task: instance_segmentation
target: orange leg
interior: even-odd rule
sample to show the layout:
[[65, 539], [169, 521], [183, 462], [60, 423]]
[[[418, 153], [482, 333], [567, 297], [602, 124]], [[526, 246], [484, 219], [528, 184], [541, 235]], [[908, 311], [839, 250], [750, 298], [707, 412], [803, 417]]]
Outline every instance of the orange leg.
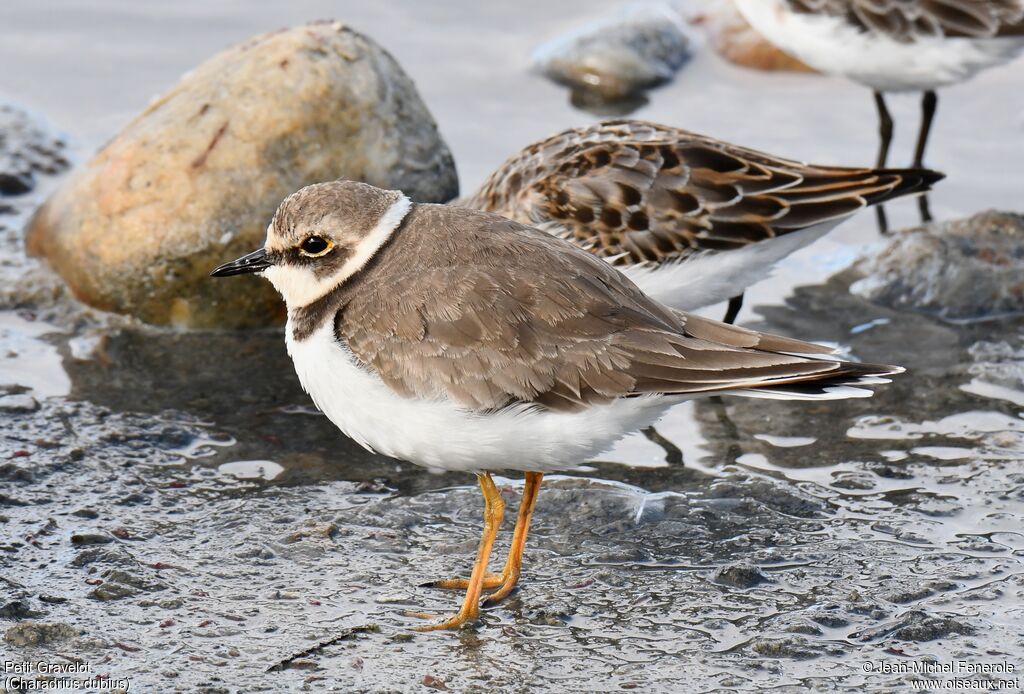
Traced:
[[463, 603], [458, 613], [452, 617], [440, 623], [416, 628], [417, 631], [427, 631], [457, 628], [468, 622], [474, 621], [479, 617], [480, 599], [487, 566], [497, 533], [503, 519], [505, 504], [489, 473], [478, 474], [478, 479], [484, 498], [484, 526], [476, 560], [467, 586]]
[[521, 572], [522, 558], [535, 505], [542, 481], [543, 473], [535, 472], [526, 472], [524, 490], [522, 496], [509, 554], [501, 576], [501, 584], [495, 592], [485, 598], [483, 605], [490, 605], [495, 604], [509, 595], [516, 586]]
[[[521, 572], [522, 557], [533, 512], [543, 477], [543, 473], [527, 472], [525, 476], [525, 483], [509, 554], [501, 574], [486, 573], [482, 585], [483, 589], [498, 589], [484, 600], [483, 605], [494, 604], [508, 596], [516, 585]], [[467, 589], [470, 581], [463, 579], [446, 579], [423, 584], [423, 587], [432, 587], [444, 589]]]

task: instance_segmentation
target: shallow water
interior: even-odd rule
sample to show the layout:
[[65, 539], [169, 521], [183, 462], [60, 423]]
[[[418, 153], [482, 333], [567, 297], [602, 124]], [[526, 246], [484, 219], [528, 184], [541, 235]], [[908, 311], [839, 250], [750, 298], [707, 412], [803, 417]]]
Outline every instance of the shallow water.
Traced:
[[[850, 262], [878, 242], [868, 214], [790, 260], [750, 295], [740, 321], [753, 327], [841, 345], [859, 359], [903, 364], [909, 371], [869, 400], [822, 403], [710, 400], [678, 406], [658, 425], [659, 441], [633, 434], [585, 469], [545, 484], [531, 537], [522, 589], [467, 633], [408, 636], [406, 608], [450, 612], [458, 596], [415, 586], [466, 569], [479, 533], [479, 496], [467, 475], [436, 475], [359, 449], [314, 411], [295, 381], [279, 332], [174, 334], [79, 310], [16, 250], [19, 227], [54, 179], [2, 217], [4, 305], [0, 318], [0, 412], [0, 621], [2, 658], [79, 659], [112, 678], [130, 677], [133, 691], [407, 691], [442, 682], [451, 691], [566, 691], [905, 690], [910, 676], [878, 670], [926, 660], [1024, 666], [1024, 319], [957, 326], [876, 307], [848, 294]], [[466, 191], [516, 148], [560, 128], [593, 120], [569, 106], [567, 93], [526, 72], [531, 47], [616, 4], [611, 2], [523, 3], [500, 8], [469, 3], [178, 3], [159, 6], [51, 1], [0, 5], [0, 97], [31, 106], [68, 133], [81, 160], [184, 71], [222, 46], [265, 29], [331, 15], [365, 30], [391, 50], [414, 77], [454, 151]], [[759, 75], [727, 66], [698, 47], [692, 60], [637, 116], [681, 125], [788, 156], [856, 165], [873, 159], [873, 112], [867, 93], [837, 80], [805, 75]], [[1014, 162], [1024, 159], [1024, 103], [1009, 96], [1024, 91], [1024, 64], [1017, 62], [944, 93], [929, 160], [951, 174], [932, 198], [937, 217], [958, 217], [989, 206], [1019, 210], [1023, 180]], [[20, 645], [36, 622], [69, 624], [80, 634], [39, 645]], [[914, 106], [910, 97], [894, 99], [899, 131], [896, 156], [907, 157]], [[354, 634], [267, 672], [289, 656], [371, 623], [379, 628]], [[895, 225], [914, 221], [914, 204], [889, 206]], [[521, 482], [502, 479], [512, 509]]]

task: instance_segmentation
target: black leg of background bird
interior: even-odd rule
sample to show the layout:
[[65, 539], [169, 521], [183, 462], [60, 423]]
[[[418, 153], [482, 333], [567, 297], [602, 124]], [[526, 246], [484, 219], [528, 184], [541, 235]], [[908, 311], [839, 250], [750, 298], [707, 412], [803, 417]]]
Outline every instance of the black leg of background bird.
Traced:
[[729, 415], [726, 404], [720, 396], [713, 396], [705, 400], [715, 413], [716, 418], [721, 426], [724, 435], [722, 440], [728, 442], [726, 452], [724, 459], [730, 463], [734, 461], [744, 453], [739, 443], [739, 432], [738, 428]]
[[[922, 121], [916, 146], [913, 166], [919, 168], [924, 166], [924, 157], [934, 117], [937, 109], [938, 101], [936, 92], [930, 90], [923, 93], [922, 104]], [[932, 221], [927, 194], [918, 197], [921, 222], [928, 222]]]
[[929, 199], [927, 194], [921, 194], [918, 198], [918, 205], [921, 219], [923, 223], [927, 223], [933, 221], [933, 218], [930, 209]]
[[936, 92], [930, 90], [923, 93], [922, 101], [922, 121], [915, 151], [915, 156], [913, 166], [918, 168], [923, 167], [924, 156], [934, 117], [937, 110], [938, 100]]
[[879, 233], [883, 235], [888, 234], [889, 230], [889, 227], [886, 213], [883, 205], [877, 205], [875, 208], [877, 224]]
[[876, 161], [876, 168], [885, 168], [887, 162], [889, 150], [894, 130], [894, 124], [890, 113], [887, 107], [884, 96], [881, 92], [875, 91], [874, 97], [879, 118], [879, 130], [880, 140], [878, 153]]
[[653, 425], [642, 430], [642, 432], [649, 440], [662, 448], [665, 452], [665, 461], [671, 465], [684, 465], [684, 459], [682, 451], [672, 442], [660, 434]]
[[744, 295], [740, 293], [740, 295], [730, 298], [728, 302], [727, 312], [726, 313], [723, 322], [730, 324], [734, 323], [743, 305]]
[[[876, 168], [884, 168], [886, 164], [894, 129], [894, 124], [882, 93], [875, 90], [874, 97], [879, 119], [879, 134], [880, 138], [879, 147], [876, 163]], [[878, 228], [881, 234], [886, 234], [889, 230], [887, 218], [883, 205], [879, 205], [875, 207]]]

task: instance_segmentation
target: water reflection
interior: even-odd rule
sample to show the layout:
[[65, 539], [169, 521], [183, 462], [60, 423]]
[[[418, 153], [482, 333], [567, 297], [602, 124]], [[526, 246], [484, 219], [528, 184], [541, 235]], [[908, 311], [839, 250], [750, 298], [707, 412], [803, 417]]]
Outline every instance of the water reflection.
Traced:
[[62, 367], [60, 355], [55, 347], [41, 338], [56, 331], [54, 327], [44, 323], [27, 320], [13, 312], [1, 311], [0, 316], [0, 380], [0, 385], [13, 385], [27, 389], [39, 397], [65, 396], [71, 391], [71, 382]]

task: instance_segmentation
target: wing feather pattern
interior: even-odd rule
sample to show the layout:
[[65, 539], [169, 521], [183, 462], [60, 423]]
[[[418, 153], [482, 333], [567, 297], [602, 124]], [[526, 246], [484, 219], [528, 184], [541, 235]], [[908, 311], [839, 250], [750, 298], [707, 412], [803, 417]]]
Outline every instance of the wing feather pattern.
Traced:
[[791, 9], [798, 12], [842, 17], [850, 24], [865, 32], [882, 34], [902, 42], [910, 42], [923, 37], [961, 37], [978, 39], [1024, 35], [1024, 3], [1019, 0], [787, 0]]
[[676, 128], [635, 120], [616, 120], [560, 133], [524, 149], [492, 174], [477, 193], [460, 202], [463, 206], [491, 211], [557, 235], [617, 265], [657, 263], [682, 259], [700, 251], [737, 249], [784, 234], [845, 217], [865, 207], [905, 195], [924, 191], [942, 175], [924, 169], [871, 169], [814, 166], [778, 158]]

